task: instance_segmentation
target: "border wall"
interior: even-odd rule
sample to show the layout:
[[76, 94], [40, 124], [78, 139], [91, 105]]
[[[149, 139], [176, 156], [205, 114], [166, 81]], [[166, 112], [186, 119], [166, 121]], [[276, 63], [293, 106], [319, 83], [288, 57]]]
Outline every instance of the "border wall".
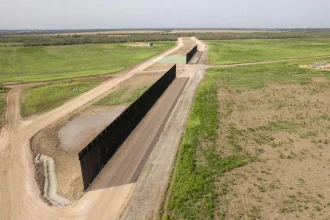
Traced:
[[79, 153], [79, 157], [85, 191], [124, 142], [131, 133], [160, 97], [176, 77], [176, 65], [175, 65], [168, 71], [131, 105], [109, 125], [92, 141]]
[[197, 45], [194, 47], [193, 47], [191, 51], [187, 53], [186, 58], [186, 64], [188, 64], [193, 57], [197, 51]]

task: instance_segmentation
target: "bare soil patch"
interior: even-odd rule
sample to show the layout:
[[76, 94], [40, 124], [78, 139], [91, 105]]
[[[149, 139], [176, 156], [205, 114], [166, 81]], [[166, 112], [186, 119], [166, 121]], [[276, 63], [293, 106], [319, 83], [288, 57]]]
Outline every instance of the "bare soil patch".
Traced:
[[222, 88], [218, 96], [220, 103], [220, 123], [218, 145], [216, 150], [223, 155], [230, 155], [234, 151], [242, 151], [256, 158], [254, 162], [226, 173], [218, 178], [216, 186], [217, 195], [216, 206], [216, 215], [218, 219], [330, 219], [330, 189], [328, 185], [330, 178], [329, 168], [330, 146], [330, 81], [324, 78], [315, 78], [311, 84], [303, 85], [283, 85], [273, 84], [259, 90]]
[[330, 64], [327, 64], [323, 66], [315, 66], [315, 67], [312, 65], [300, 65], [301, 68], [309, 68], [314, 69], [325, 70], [330, 71]]
[[131, 43], [127, 44], [127, 45], [135, 47], [148, 47], [148, 43], [142, 42], [135, 42]]

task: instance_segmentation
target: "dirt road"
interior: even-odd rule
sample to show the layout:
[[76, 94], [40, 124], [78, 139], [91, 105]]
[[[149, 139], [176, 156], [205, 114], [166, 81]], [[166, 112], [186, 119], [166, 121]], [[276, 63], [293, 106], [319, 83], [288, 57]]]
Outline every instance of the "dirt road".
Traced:
[[164, 127], [163, 122], [166, 122], [169, 115], [172, 111], [180, 95], [186, 84], [188, 78], [176, 78], [145, 117], [112, 158], [102, 171], [102, 175], [98, 176], [91, 185], [90, 190], [94, 190], [106, 188], [133, 183], [135, 183], [139, 176], [155, 144], [155, 140], [157, 140]]
[[[101, 219], [113, 219], [114, 215], [117, 215], [130, 192], [132, 185], [128, 185], [89, 192], [78, 202], [62, 209], [49, 206], [43, 202], [39, 196], [40, 194], [34, 178], [35, 174], [33, 159], [31, 155], [29, 144], [30, 139], [40, 130], [55, 122], [64, 116], [86, 105], [112, 88], [137, 73], [152, 65], [158, 60], [174, 52], [182, 47], [182, 40], [179, 40], [178, 45], [174, 48], [161, 55], [156, 59], [147, 61], [124, 75], [113, 78], [88, 92], [68, 102], [62, 106], [38, 117], [32, 120], [28, 123], [23, 123], [19, 115], [20, 109], [19, 103], [20, 93], [24, 87], [18, 87], [18, 89], [10, 92], [8, 98], [8, 108], [6, 118], [6, 123], [0, 134], [0, 181], [1, 185], [0, 190], [0, 219]], [[113, 209], [109, 209], [110, 204], [114, 205]]]
[[208, 65], [204, 67], [208, 68], [223, 68], [237, 66], [244, 66], [253, 65], [266, 64], [277, 63], [293, 61], [305, 60], [314, 59], [330, 58], [330, 56], [317, 56], [313, 57], [306, 57], [302, 58], [286, 59], [280, 60], [266, 61], [256, 62], [242, 63], [232, 64], [214, 65]]
[[[173, 166], [175, 158], [189, 113], [194, 96], [196, 90], [205, 73], [204, 65], [186, 65], [186, 70], [178, 77], [191, 77], [168, 121], [145, 166], [137, 182], [132, 190], [133, 191], [132, 196], [128, 197], [127, 203], [120, 219], [126, 220], [129, 219], [157, 219], [159, 208], [161, 207]], [[198, 45], [199, 50], [206, 51], [205, 45], [200, 41], [195, 38], [191, 38]], [[204, 59], [207, 55], [204, 51], [202, 59]]]

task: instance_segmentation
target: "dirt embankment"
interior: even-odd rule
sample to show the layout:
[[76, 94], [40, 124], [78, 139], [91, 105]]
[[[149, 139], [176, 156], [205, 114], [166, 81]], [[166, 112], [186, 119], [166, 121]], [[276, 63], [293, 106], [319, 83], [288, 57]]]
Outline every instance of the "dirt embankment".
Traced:
[[[83, 194], [83, 185], [79, 159], [78, 154], [100, 131], [110, 123], [121, 113], [125, 106], [114, 107], [98, 106], [93, 106], [83, 111], [74, 113], [62, 119], [55, 124], [44, 129], [34, 136], [31, 141], [31, 148], [34, 158], [40, 153], [53, 158], [55, 162], [58, 188], [58, 194], [72, 201], [78, 200]], [[36, 165], [36, 178], [41, 192], [43, 192], [44, 186], [44, 177], [43, 166]], [[100, 123], [90, 123], [91, 120]], [[60, 133], [64, 130], [65, 134]], [[73, 136], [76, 139], [72, 139]]]
[[219, 94], [221, 121], [219, 136], [218, 151], [223, 155], [229, 155], [232, 150], [229, 143], [235, 141], [235, 146], [250, 155], [257, 155], [256, 161], [245, 166], [226, 173], [218, 179], [216, 186], [217, 190], [217, 207], [216, 212], [218, 216], [226, 216], [227, 219], [330, 219], [330, 194], [328, 183], [330, 181], [329, 170], [330, 144], [330, 81], [325, 78], [315, 78], [311, 84], [303, 85], [271, 85], [258, 90], [222, 88]]

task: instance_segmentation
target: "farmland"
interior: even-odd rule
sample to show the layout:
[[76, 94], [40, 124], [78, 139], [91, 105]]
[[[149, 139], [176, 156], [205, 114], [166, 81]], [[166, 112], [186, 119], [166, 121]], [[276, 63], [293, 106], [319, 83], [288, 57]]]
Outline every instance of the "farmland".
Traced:
[[33, 82], [46, 81], [75, 78], [80, 77], [95, 76], [114, 73], [135, 65], [160, 53], [174, 46], [175, 42], [156, 42], [154, 47], [141, 46], [137, 46], [130, 44], [108, 44], [86, 45], [60, 46], [49, 46], [27, 47], [20, 46], [16, 47], [0, 47], [0, 83], [11, 82]]
[[210, 49], [209, 54], [211, 64], [227, 64], [242, 63], [262, 61], [280, 60], [287, 59], [320, 56], [329, 56], [330, 42], [330, 38], [296, 38], [298, 39], [260, 40], [255, 39], [247, 40], [236, 40], [214, 41], [208, 41]]
[[300, 68], [299, 66], [309, 61], [294, 62], [248, 66], [241, 66], [209, 70], [197, 91], [177, 160], [166, 203], [161, 213], [165, 219], [273, 219], [277, 217], [284, 219], [330, 218], [330, 196], [327, 189], [326, 179], [327, 161], [330, 140], [329, 133], [330, 126], [329, 111], [330, 72]]

